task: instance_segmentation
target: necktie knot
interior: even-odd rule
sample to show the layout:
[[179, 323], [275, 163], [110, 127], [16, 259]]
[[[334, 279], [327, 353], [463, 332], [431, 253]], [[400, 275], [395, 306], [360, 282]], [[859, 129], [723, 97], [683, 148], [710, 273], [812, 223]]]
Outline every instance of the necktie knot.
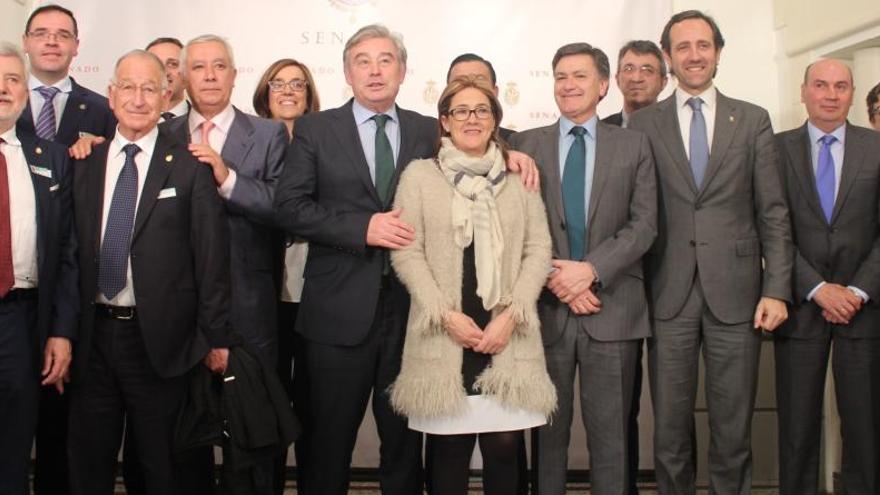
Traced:
[[41, 86], [37, 88], [36, 87], [36, 91], [45, 99], [47, 103], [52, 102], [54, 98], [60, 91], [58, 88], [50, 86], [50, 87]]
[[701, 112], [701, 106], [703, 103], [702, 99], [698, 97], [692, 97], [687, 100], [687, 104], [691, 107], [694, 112]]
[[392, 118], [385, 114], [377, 114], [370, 118], [375, 121], [378, 130], [384, 130], [386, 122]]
[[161, 113], [162, 118], [166, 120], [164, 121], [169, 121], [173, 119], [176, 116], [171, 112], [167, 112], [167, 111]]
[[832, 135], [825, 135], [820, 138], [819, 137], [819, 142], [824, 146], [829, 146], [833, 144], [833, 143], [837, 141], [836, 137]]
[[135, 143], [130, 143], [122, 147], [122, 151], [126, 154], [126, 160], [132, 160], [141, 150]]
[[586, 134], [586, 130], [584, 127], [580, 126], [575, 126], [569, 131], [576, 139], [581, 138]]

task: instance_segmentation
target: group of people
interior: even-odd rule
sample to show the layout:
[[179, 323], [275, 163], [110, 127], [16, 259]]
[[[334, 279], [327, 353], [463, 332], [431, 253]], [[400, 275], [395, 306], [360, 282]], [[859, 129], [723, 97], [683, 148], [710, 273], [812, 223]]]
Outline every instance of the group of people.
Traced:
[[[26, 58], [13, 44], [0, 44], [0, 494], [29, 494], [30, 451], [36, 436], [34, 487], [37, 494], [111, 494], [121, 445], [125, 486], [132, 494], [211, 493], [215, 486], [212, 444], [224, 446], [223, 493], [270, 494], [283, 490], [288, 433], [283, 410], [294, 409], [302, 427], [295, 446], [298, 491], [309, 494], [346, 494], [353, 448], [370, 398], [381, 443], [379, 477], [383, 494], [465, 494], [474, 444], [482, 450], [484, 492], [502, 495], [528, 493], [524, 432], [532, 429], [534, 489], [545, 495], [564, 494], [575, 392], [579, 395], [590, 457], [591, 489], [596, 494], [637, 494], [639, 402], [645, 342], [654, 414], [654, 465], [660, 494], [695, 493], [695, 405], [699, 355], [703, 354], [709, 423], [709, 492], [747, 495], [751, 488], [751, 428], [763, 331], [774, 334], [781, 494], [817, 494], [824, 385], [830, 350], [843, 439], [842, 487], [849, 494], [880, 494], [880, 215], [880, 134], [846, 122], [855, 92], [848, 67], [829, 58], [806, 66], [800, 95], [809, 117], [804, 126], [774, 135], [766, 110], [722, 94], [713, 83], [725, 41], [714, 19], [694, 9], [671, 16], [659, 42], [631, 41], [620, 49], [614, 78], [624, 97], [623, 111], [599, 121], [596, 109], [611, 85], [611, 65], [603, 49], [582, 42], [563, 45], [552, 57], [553, 95], [561, 117], [549, 126], [518, 132], [503, 128], [494, 67], [479, 55], [465, 54], [452, 61], [434, 118], [403, 109], [395, 101], [406, 74], [407, 52], [400, 36], [381, 25], [363, 26], [344, 44], [344, 73], [354, 97], [341, 107], [322, 111], [311, 71], [297, 59], [278, 59], [262, 76], [253, 97], [254, 117], [230, 104], [236, 73], [232, 47], [222, 37], [204, 34], [185, 43], [165, 36], [119, 57], [105, 98], [77, 84], [68, 73], [79, 44], [75, 14], [56, 4], [34, 10], [22, 36]], [[225, 416], [215, 425], [220, 439], [205, 439], [198, 420], [205, 373], [209, 390], [221, 390]], [[870, 121], [880, 128], [879, 84], [867, 97]], [[286, 392], [278, 412], [267, 406], [279, 379]], [[667, 68], [679, 84], [668, 99], [657, 101], [668, 80]]]

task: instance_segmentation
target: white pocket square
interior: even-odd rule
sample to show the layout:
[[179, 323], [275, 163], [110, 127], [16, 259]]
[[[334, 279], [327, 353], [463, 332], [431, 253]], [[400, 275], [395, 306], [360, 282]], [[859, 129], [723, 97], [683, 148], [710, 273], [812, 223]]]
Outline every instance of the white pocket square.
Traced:
[[167, 198], [176, 197], [176, 188], [171, 187], [173, 188], [167, 188], [160, 191], [157, 199], [163, 199]]
[[48, 168], [34, 165], [30, 165], [31, 173], [42, 176], [48, 178], [52, 179], [52, 170]]
[[49, 191], [52, 192], [53, 192], [59, 189], [60, 185], [59, 184], [55, 184], [51, 186], [50, 185]]

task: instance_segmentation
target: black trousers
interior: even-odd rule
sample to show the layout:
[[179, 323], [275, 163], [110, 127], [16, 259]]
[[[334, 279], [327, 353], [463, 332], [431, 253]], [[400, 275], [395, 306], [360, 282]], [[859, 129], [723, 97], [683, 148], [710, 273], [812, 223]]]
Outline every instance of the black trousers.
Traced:
[[29, 493], [28, 476], [30, 453], [35, 431], [40, 387], [39, 368], [40, 363], [35, 362], [37, 355], [36, 315], [37, 309], [36, 291], [21, 292], [13, 291], [0, 301], [0, 495], [25, 495]]
[[349, 347], [322, 344], [306, 340], [305, 350], [309, 385], [308, 411], [308, 424], [310, 428], [307, 487], [306, 494], [343, 495], [347, 493], [351, 460], [358, 431], [372, 393], [372, 407], [381, 443], [379, 474], [382, 493], [390, 495], [422, 494], [421, 434], [408, 429], [406, 419], [392, 411], [386, 390], [399, 373], [409, 303], [405, 289], [395, 280], [388, 289], [382, 289], [377, 306], [373, 325], [367, 338], [361, 344]]
[[434, 495], [464, 495], [468, 493], [470, 463], [475, 444], [478, 439], [483, 461], [483, 490], [486, 495], [513, 495], [519, 492], [521, 486], [520, 452], [525, 432], [521, 430], [471, 434], [439, 435], [427, 434], [427, 440], [432, 446], [429, 456], [433, 469], [430, 485], [430, 492]]
[[118, 320], [98, 315], [95, 326], [87, 371], [83, 380], [72, 389], [68, 447], [69, 451], [71, 492], [78, 495], [111, 495], [114, 491], [117, 458], [123, 434], [123, 427], [129, 428], [134, 441], [140, 470], [143, 474], [145, 495], [181, 494], [186, 493], [179, 485], [180, 478], [172, 459], [173, 434], [178, 411], [187, 387], [186, 375], [168, 379], [162, 378], [154, 371], [147, 355], [137, 320]]

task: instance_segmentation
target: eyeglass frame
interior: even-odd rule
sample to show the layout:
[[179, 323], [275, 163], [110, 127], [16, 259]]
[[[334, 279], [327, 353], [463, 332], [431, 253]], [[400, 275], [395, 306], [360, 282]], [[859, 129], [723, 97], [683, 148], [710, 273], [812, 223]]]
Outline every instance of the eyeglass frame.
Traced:
[[[472, 114], [477, 120], [487, 120], [495, 116], [490, 106], [485, 105], [481, 105], [474, 108], [473, 109], [461, 106], [450, 109], [447, 113], [448, 117], [455, 121], [462, 122], [469, 120]], [[478, 112], [485, 112], [484, 116], [481, 117]], [[456, 113], [464, 117], [462, 118], [456, 117]], [[466, 111], [466, 114], [461, 112]]]
[[43, 42], [48, 41], [53, 38], [55, 42], [61, 41], [66, 42], [76, 41], [78, 38], [76, 34], [66, 30], [61, 30], [53, 32], [45, 29], [39, 29], [28, 32], [27, 36]]
[[[289, 81], [285, 81], [274, 79], [266, 82], [270, 92], [280, 93], [284, 91], [285, 88], [290, 88], [292, 92], [302, 93], [306, 91], [309, 86], [308, 80], [296, 78]], [[301, 84], [300, 88], [295, 87], [295, 83]]]

